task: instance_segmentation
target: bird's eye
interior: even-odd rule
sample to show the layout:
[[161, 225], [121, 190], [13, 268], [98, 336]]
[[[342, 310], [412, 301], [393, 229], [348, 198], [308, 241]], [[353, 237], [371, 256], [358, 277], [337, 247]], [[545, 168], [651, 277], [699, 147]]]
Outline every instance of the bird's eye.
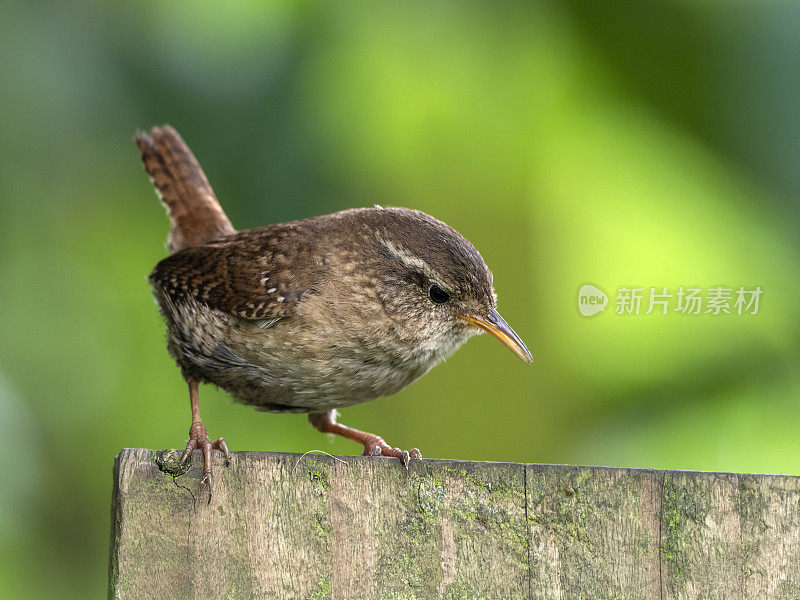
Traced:
[[432, 284], [429, 289], [428, 293], [430, 298], [433, 302], [437, 304], [441, 304], [445, 303], [450, 299], [450, 295], [444, 290], [436, 284]]

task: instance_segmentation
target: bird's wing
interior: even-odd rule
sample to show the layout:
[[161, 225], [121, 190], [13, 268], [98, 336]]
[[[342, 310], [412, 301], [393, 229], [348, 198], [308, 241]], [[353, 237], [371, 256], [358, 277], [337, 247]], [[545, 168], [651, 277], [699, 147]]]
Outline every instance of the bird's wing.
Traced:
[[279, 258], [264, 245], [263, 241], [233, 239], [199, 247], [189, 248], [172, 255], [158, 263], [149, 278], [151, 284], [173, 299], [189, 296], [213, 308], [245, 319], [258, 320], [283, 318], [291, 314], [303, 291], [303, 287], [298, 285], [285, 255], [281, 254]]

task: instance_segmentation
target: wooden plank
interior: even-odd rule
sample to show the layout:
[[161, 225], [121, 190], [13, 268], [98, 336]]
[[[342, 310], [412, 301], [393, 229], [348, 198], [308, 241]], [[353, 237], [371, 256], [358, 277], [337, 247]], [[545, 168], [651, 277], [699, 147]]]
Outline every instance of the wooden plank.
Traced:
[[778, 598], [785, 600], [800, 598], [800, 477], [757, 475], [740, 475], [738, 479], [740, 492], [739, 504], [742, 530], [743, 598], [755, 600]]
[[528, 574], [525, 520], [524, 465], [417, 460], [407, 472], [397, 460], [349, 456], [338, 460], [324, 456], [233, 452], [230, 468], [215, 463], [215, 493], [210, 506], [198, 483], [201, 475], [199, 453], [188, 473], [175, 479], [160, 472], [154, 451], [125, 449], [117, 458], [117, 492], [111, 575], [112, 598], [451, 598], [468, 597], [495, 598], [528, 597]]
[[662, 555], [663, 599], [678, 600], [720, 599], [743, 600], [743, 574], [741, 558], [742, 533], [739, 510], [738, 478], [734, 474], [677, 472], [666, 474], [664, 482], [662, 532]]
[[645, 470], [530, 465], [528, 469], [528, 514], [530, 537], [533, 599], [590, 598], [611, 598], [640, 599], [659, 598], [660, 578], [659, 556], [661, 489], [661, 480], [657, 472]]
[[[215, 493], [210, 506], [200, 485], [201, 461], [197, 452], [189, 471], [174, 478], [160, 468], [157, 452], [139, 449], [120, 452], [115, 468], [109, 598], [151, 598], [380, 599], [687, 599], [787, 599], [800, 597], [800, 480], [796, 477], [431, 460], [413, 461], [408, 472], [394, 459], [236, 452], [228, 468], [215, 455]], [[179, 452], [167, 451], [160, 464], [173, 473]]]

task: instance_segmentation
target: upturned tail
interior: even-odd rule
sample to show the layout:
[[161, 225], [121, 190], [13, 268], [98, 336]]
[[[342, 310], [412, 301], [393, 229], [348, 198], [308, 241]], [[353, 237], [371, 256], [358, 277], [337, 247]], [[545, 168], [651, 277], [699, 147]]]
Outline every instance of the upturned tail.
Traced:
[[218, 201], [200, 165], [188, 146], [173, 127], [166, 125], [162, 127], [154, 127], [149, 133], [137, 132], [135, 137], [146, 171], [170, 217], [171, 227], [167, 242], [168, 251], [174, 253], [188, 247], [203, 245], [212, 239], [237, 233]]

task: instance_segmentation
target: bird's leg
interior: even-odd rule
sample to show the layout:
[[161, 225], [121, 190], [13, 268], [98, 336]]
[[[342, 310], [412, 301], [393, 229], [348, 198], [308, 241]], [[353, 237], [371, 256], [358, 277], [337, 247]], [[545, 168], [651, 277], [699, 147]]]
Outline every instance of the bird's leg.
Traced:
[[204, 476], [201, 483], [208, 483], [208, 502], [210, 505], [212, 494], [212, 448], [223, 452], [227, 464], [229, 463], [230, 455], [225, 440], [221, 437], [212, 443], [199, 413], [199, 383], [195, 380], [188, 380], [192, 421], [190, 429], [190, 436], [181, 460], [183, 466], [194, 450], [198, 448], [202, 450], [204, 458]]
[[309, 422], [321, 432], [339, 435], [360, 443], [365, 446], [364, 455], [375, 456], [387, 456], [400, 458], [407, 469], [411, 458], [422, 459], [421, 452], [415, 447], [410, 452], [390, 447], [380, 436], [345, 426], [336, 421], [338, 414], [336, 410], [330, 410], [323, 413], [313, 413], [309, 415]]

